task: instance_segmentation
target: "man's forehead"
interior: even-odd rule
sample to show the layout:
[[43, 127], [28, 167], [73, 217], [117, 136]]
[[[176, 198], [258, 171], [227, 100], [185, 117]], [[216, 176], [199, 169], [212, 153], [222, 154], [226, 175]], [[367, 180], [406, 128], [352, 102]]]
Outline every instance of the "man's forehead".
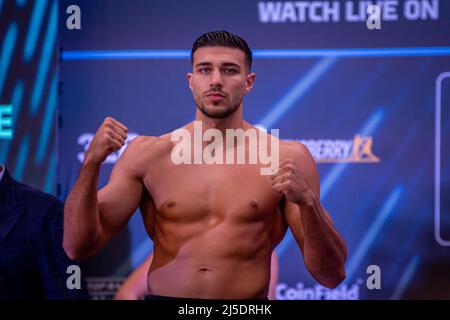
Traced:
[[216, 64], [229, 63], [229, 62], [237, 64], [243, 66], [245, 65], [245, 54], [242, 50], [235, 48], [223, 47], [217, 46], [212, 47], [202, 47], [197, 49], [194, 53], [193, 58], [194, 66], [200, 63], [211, 63]]

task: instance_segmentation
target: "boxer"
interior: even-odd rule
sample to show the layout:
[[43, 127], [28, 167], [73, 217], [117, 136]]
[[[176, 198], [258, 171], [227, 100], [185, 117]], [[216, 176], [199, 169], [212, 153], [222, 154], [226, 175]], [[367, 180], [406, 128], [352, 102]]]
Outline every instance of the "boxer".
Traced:
[[[98, 179], [101, 164], [109, 154], [118, 150], [124, 145], [127, 135], [127, 126], [108, 116], [99, 128], [87, 151], [79, 176], [66, 201], [64, 223], [64, 247], [69, 257], [81, 259], [94, 255], [115, 235], [124, 227], [134, 212], [139, 208], [147, 231], [154, 244], [154, 256], [148, 272], [148, 297], [224, 299], [263, 299], [267, 297], [270, 278], [270, 264], [272, 252], [289, 227], [302, 253], [306, 268], [319, 283], [332, 289], [345, 279], [346, 245], [320, 201], [320, 181], [315, 163], [306, 147], [300, 143], [279, 140], [279, 154], [279, 168], [271, 175], [261, 175], [261, 163], [228, 164], [224, 163], [173, 163], [174, 143], [171, 132], [160, 136], [139, 136], [130, 143], [114, 167], [107, 185], [98, 191]], [[201, 121], [203, 131], [212, 129], [225, 135], [225, 130], [252, 130], [257, 129], [243, 119], [243, 97], [251, 91], [255, 81], [255, 73], [251, 72], [252, 52], [244, 39], [225, 31], [213, 31], [200, 36], [195, 42], [191, 51], [192, 71], [187, 74], [188, 84], [197, 107], [194, 121], [181, 128], [193, 134], [196, 121]], [[224, 143], [216, 146], [215, 152], [228, 152], [240, 145]], [[271, 141], [277, 138], [258, 130], [259, 134]], [[202, 148], [207, 148], [214, 142], [201, 139]], [[247, 147], [246, 156], [251, 156]]]

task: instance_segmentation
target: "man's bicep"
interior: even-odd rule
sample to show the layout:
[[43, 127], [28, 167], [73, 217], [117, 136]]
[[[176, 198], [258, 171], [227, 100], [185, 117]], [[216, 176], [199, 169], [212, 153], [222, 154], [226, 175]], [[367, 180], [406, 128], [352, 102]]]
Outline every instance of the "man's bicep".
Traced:
[[314, 192], [316, 196], [320, 199], [320, 179], [316, 163], [310, 152], [305, 145], [301, 143], [297, 143], [298, 147], [295, 158], [297, 158], [295, 162], [299, 171], [304, 178], [306, 182], [309, 186]]
[[129, 219], [138, 207], [142, 194], [142, 183], [130, 164], [127, 160], [121, 158], [114, 167], [107, 185], [98, 191], [98, 202], [100, 218], [100, 223], [102, 228], [102, 232], [106, 233], [108, 236], [112, 236], [120, 230], [122, 226], [126, 224]]
[[[288, 144], [290, 145], [289, 151], [291, 149], [289, 156], [294, 159], [294, 163], [299, 174], [301, 175], [317, 197], [320, 197], [320, 182], [316, 164], [309, 151], [303, 144], [296, 142]], [[285, 219], [302, 252], [304, 248], [304, 230], [301, 217], [301, 211], [298, 205], [284, 199], [283, 210]]]
[[302, 252], [304, 248], [304, 231], [303, 226], [301, 222], [301, 213], [299, 207], [295, 204], [285, 199], [283, 206], [283, 214], [286, 221], [294, 237]]

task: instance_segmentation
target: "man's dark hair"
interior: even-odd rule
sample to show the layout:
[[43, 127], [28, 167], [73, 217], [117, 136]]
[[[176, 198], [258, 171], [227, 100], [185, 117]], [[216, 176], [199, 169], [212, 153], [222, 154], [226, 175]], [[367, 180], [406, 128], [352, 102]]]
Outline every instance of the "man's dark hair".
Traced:
[[250, 72], [252, 63], [252, 52], [246, 41], [240, 37], [234, 34], [227, 31], [212, 31], [204, 34], [197, 38], [193, 45], [191, 52], [191, 61], [193, 64], [193, 57], [195, 52], [198, 48], [205, 47], [221, 46], [223, 47], [236, 48], [242, 50], [245, 54], [246, 59], [245, 60], [248, 71]]

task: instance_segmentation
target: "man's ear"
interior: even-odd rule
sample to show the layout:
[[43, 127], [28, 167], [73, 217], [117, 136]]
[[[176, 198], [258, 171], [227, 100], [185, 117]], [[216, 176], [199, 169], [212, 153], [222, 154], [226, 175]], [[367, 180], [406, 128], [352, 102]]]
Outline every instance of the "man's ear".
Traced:
[[188, 81], [188, 85], [191, 91], [192, 91], [192, 79], [193, 75], [192, 72], [188, 72], [186, 76]]
[[246, 77], [246, 83], [244, 91], [244, 94], [248, 94], [252, 89], [255, 81], [256, 75], [255, 73], [249, 73]]

